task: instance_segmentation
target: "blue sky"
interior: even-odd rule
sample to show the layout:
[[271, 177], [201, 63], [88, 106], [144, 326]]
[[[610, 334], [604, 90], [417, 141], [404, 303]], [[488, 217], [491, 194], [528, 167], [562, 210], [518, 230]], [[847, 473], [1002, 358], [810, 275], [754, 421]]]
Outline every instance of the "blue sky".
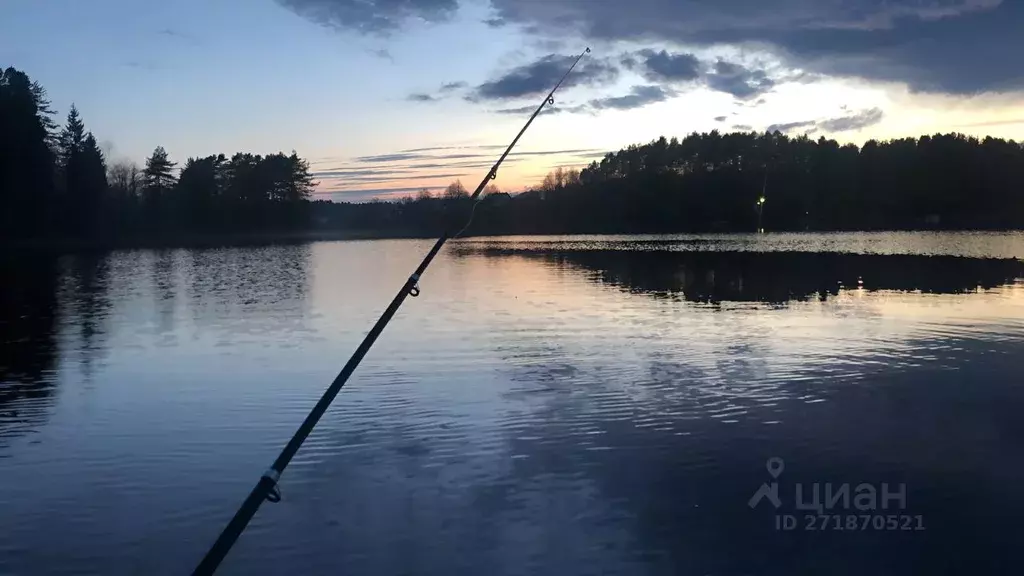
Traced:
[[999, 0], [848, 0], [844, 2], [801, 0], [722, 0], [716, 4], [691, 0], [545, 0], [181, 0], [173, 3], [135, 0], [6, 0], [0, 25], [0, 64], [18, 66], [44, 85], [62, 116], [73, 101], [112, 159], [142, 160], [159, 144], [177, 160], [214, 153], [296, 151], [313, 162], [324, 198], [361, 199], [405, 194], [420, 187], [440, 187], [456, 177], [475, 185], [499, 146], [511, 138], [539, 100], [537, 92], [570, 55], [592, 45], [586, 66], [557, 97], [556, 112], [539, 118], [497, 183], [513, 191], [537, 181], [553, 165], [582, 165], [609, 149], [693, 131], [776, 128], [852, 141], [946, 131], [1024, 138], [1024, 73], [1019, 59], [1024, 8]]

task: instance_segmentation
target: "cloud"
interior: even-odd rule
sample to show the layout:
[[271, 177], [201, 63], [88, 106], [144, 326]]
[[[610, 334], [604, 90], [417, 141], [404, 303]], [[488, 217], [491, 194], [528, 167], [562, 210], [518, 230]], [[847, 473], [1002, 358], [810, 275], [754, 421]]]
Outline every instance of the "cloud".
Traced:
[[417, 148], [398, 151], [403, 153], [435, 151], [444, 150], [470, 149], [479, 150], [487, 150], [504, 149], [506, 145], [455, 145], [451, 146], [437, 146]]
[[510, 153], [510, 156], [537, 156], [560, 155], [575, 155], [600, 151], [597, 149], [570, 149], [562, 150], [529, 151], [527, 151]]
[[[495, 79], [477, 86], [467, 100], [504, 100], [545, 94], [562, 78], [576, 57], [551, 54], [530, 63], [514, 68]], [[595, 58], [589, 58], [580, 63], [562, 86], [589, 85], [594, 86], [611, 84], [618, 78], [619, 69], [607, 61]]]
[[436, 95], [421, 92], [410, 94], [406, 99], [413, 102], [436, 102], [442, 100], [459, 91], [467, 87], [467, 83], [460, 81], [442, 84], [437, 90]]
[[457, 159], [478, 158], [482, 154], [474, 153], [464, 153], [435, 155], [419, 153], [403, 152], [388, 154], [356, 157], [354, 161], [361, 163], [369, 163], [373, 164], [377, 163], [402, 162], [424, 159]]
[[[434, 181], [441, 179], [483, 177], [497, 158], [496, 149], [505, 149], [505, 145], [454, 145], [417, 148], [393, 153], [359, 157], [348, 160], [348, 164], [315, 171], [313, 175], [322, 183], [315, 194], [327, 195], [336, 200], [342, 199], [360, 201], [391, 197], [400, 197], [419, 190], [424, 186], [407, 187], [402, 185], [417, 181]], [[575, 148], [571, 149], [530, 150], [511, 152], [504, 163], [511, 164], [535, 157], [559, 156], [589, 159], [604, 156], [605, 150], [593, 148]], [[445, 153], [450, 150], [464, 150], [467, 152]], [[336, 158], [331, 157], [322, 160], [338, 162]], [[395, 183], [394, 187], [380, 187], [388, 183]], [[462, 171], [465, 167], [482, 170]], [[441, 173], [429, 171], [441, 169]]]
[[[552, 107], [545, 108], [542, 114], [571, 113], [595, 113], [600, 110], [626, 110], [638, 108], [654, 103], [665, 101], [678, 94], [674, 89], [656, 85], [639, 85], [631, 87], [629, 94], [593, 99], [584, 104], [570, 106]], [[536, 110], [536, 106], [526, 106], [493, 110], [495, 113], [513, 115], [527, 115]]]
[[393, 63], [394, 59], [389, 50], [385, 49], [376, 49], [368, 51], [373, 55], [378, 57], [389, 61]]
[[417, 186], [415, 187], [386, 187], [363, 189], [326, 189], [318, 190], [315, 194], [319, 196], [328, 196], [333, 202], [362, 202], [386, 199], [396, 199], [411, 195], [425, 188], [433, 192], [443, 189], [443, 187], [433, 186]]
[[426, 147], [407, 149], [399, 151], [399, 153], [411, 153], [432, 151], [460, 149], [462, 147], [456, 146], [435, 146], [431, 147]]
[[[577, 113], [589, 111], [589, 107], [585, 104], [581, 105], [569, 106], [550, 105], [546, 106], [540, 115], [547, 115], [565, 113]], [[493, 112], [506, 115], [529, 116], [537, 109], [537, 105], [526, 105], [526, 106], [498, 109], [494, 110]]]
[[705, 79], [707, 85], [714, 90], [728, 93], [741, 100], [748, 100], [759, 96], [771, 90], [775, 85], [775, 81], [770, 78], [764, 70], [752, 70], [740, 64], [719, 59]]
[[[480, 159], [470, 161], [450, 162], [443, 162], [419, 164], [410, 164], [407, 168], [414, 169], [441, 168], [483, 168], [492, 166], [497, 158], [497, 156], [481, 156]], [[518, 162], [521, 159], [515, 158], [506, 158], [505, 164]]]
[[[584, 2], [577, 0], [492, 0], [495, 16], [505, 22], [517, 24], [540, 35], [557, 36], [576, 34], [592, 40], [657, 42], [698, 47], [729, 45], [766, 50], [782, 57], [787, 64], [818, 73], [906, 83], [914, 90], [966, 94], [987, 91], [1009, 91], [1024, 88], [1024, 62], [1016, 56], [1024, 52], [1024, 2], [1013, 0], [723, 0], [708, 1], [634, 0], [627, 2]], [[550, 14], [560, 15], [556, 22]]]
[[129, 68], [150, 71], [158, 70], [162, 68], [162, 66], [153, 61], [143, 60], [132, 60], [123, 62], [122, 65]]
[[[503, 149], [507, 146], [491, 145], [464, 148], [456, 147], [436, 147], [415, 149], [419, 151], [402, 151], [394, 153], [355, 157], [351, 161], [357, 165], [351, 170], [366, 170], [366, 168], [358, 165], [371, 164], [406, 163], [421, 161], [437, 161], [438, 163], [429, 165], [425, 164], [404, 166], [408, 168], [423, 168], [427, 167], [458, 166], [463, 167], [475, 165], [477, 160], [488, 160], [493, 161], [496, 157], [493, 151], [499, 149]], [[554, 150], [524, 151], [514, 151], [509, 154], [509, 162], [512, 157], [522, 157], [575, 154], [594, 152], [598, 149], [556, 149]], [[458, 149], [479, 150], [479, 152], [464, 152], [440, 154], [431, 154], [426, 152], [450, 150]], [[460, 160], [464, 162], [441, 162], [447, 160]], [[333, 170], [344, 170], [349, 168], [336, 168]], [[465, 160], [473, 160], [468, 165]]]
[[390, 176], [385, 173], [380, 175], [356, 175], [340, 174], [330, 171], [312, 173], [314, 177], [322, 182], [337, 181], [339, 187], [343, 187], [347, 185], [360, 185], [370, 183], [377, 183], [398, 182], [408, 180], [428, 180], [442, 178], [458, 178], [471, 175], [464, 172], [457, 172], [437, 174], [421, 174]]
[[352, 169], [340, 167], [324, 170], [313, 171], [314, 176], [322, 178], [339, 177], [352, 177], [375, 176], [390, 174], [404, 174], [405, 170], [379, 169]]
[[198, 38], [194, 35], [170, 28], [165, 28], [158, 31], [158, 34], [170, 38], [189, 43], [198, 43]]
[[769, 125], [766, 129], [767, 132], [772, 133], [778, 131], [778, 132], [787, 133], [800, 128], [816, 127], [816, 121], [811, 120], [809, 121], [802, 121], [785, 123], [781, 123]]
[[479, 158], [482, 154], [466, 153], [460, 153], [456, 154], [448, 154], [432, 156], [435, 158], [442, 159], [460, 159]]
[[818, 122], [818, 128], [826, 132], [841, 132], [857, 130], [877, 124], [884, 118], [884, 112], [878, 108], [872, 108], [855, 114], [821, 121]]
[[717, 122], [722, 122], [726, 121], [728, 117], [726, 116], [718, 116], [713, 119]]
[[732, 126], [732, 130], [736, 131], [747, 132], [753, 131], [753, 127], [751, 125], [741, 124], [736, 124]]
[[683, 82], [692, 81], [700, 77], [701, 65], [697, 57], [692, 54], [685, 53], [673, 54], [665, 50], [657, 51], [646, 49], [633, 54], [625, 56], [622, 60], [623, 65], [629, 69], [636, 69], [646, 80], [654, 82]]
[[[499, 109], [494, 110], [494, 113], [512, 115], [525, 115], [532, 114], [539, 106], [527, 105], [518, 107]], [[560, 111], [558, 108], [547, 108], [541, 113], [556, 113]]]
[[1002, 120], [992, 121], [978, 122], [959, 125], [959, 127], [971, 128], [978, 127], [989, 127], [1024, 124], [1024, 118], [1018, 118], [1016, 119]]
[[516, 107], [512, 108], [498, 109], [493, 112], [501, 114], [519, 115], [531, 113], [537, 109], [537, 106], [531, 106], [527, 105], [527, 106]]
[[[752, 69], [742, 64], [720, 59], [712, 64], [702, 63], [695, 55], [687, 53], [671, 53], [665, 50], [656, 51], [648, 49], [625, 54], [619, 59], [623, 67], [637, 72], [648, 81], [669, 85], [695, 82], [701, 79], [710, 89], [728, 93], [741, 100], [753, 99], [771, 90], [776, 84], [777, 80], [769, 76], [768, 71], [761, 69]], [[804, 75], [792, 75], [795, 80]]]
[[422, 158], [428, 158], [432, 156], [416, 153], [393, 153], [391, 154], [376, 155], [356, 157], [354, 160], [361, 163], [384, 163], [389, 162], [414, 160]]
[[767, 127], [766, 132], [778, 132], [788, 133], [801, 128], [806, 132], [818, 132], [833, 133], [859, 130], [880, 123], [884, 116], [884, 112], [878, 108], [872, 108], [834, 118], [774, 124]]
[[634, 86], [629, 94], [622, 96], [611, 97], [592, 100], [588, 104], [595, 109], [604, 109], [627, 110], [642, 107], [652, 103], [662, 102], [676, 95], [676, 92], [671, 89], [655, 85]]
[[758, 100], [751, 102], [738, 101], [734, 101], [735, 105], [742, 107], [755, 108], [763, 105], [767, 102], [765, 98], [759, 98]]
[[458, 9], [458, 0], [276, 0], [280, 5], [313, 22], [331, 28], [341, 30], [352, 30], [365, 33], [386, 34], [396, 31], [411, 21], [420, 20], [431, 22], [441, 22], [449, 19]]

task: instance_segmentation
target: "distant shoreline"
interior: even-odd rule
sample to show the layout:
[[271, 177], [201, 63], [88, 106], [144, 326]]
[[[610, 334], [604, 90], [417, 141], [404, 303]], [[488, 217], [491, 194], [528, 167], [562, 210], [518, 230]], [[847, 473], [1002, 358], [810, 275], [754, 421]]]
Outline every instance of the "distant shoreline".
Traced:
[[[6, 255], [25, 250], [33, 252], [54, 252], [66, 254], [120, 250], [150, 249], [222, 248], [329, 241], [386, 240], [391, 239], [433, 239], [439, 235], [397, 230], [310, 230], [306, 231], [247, 233], [206, 235], [200, 234], [159, 237], [94, 239], [86, 242], [77, 239], [61, 238], [45, 238], [8, 241], [0, 251]], [[726, 231], [624, 232], [573, 232], [529, 232], [474, 234], [464, 234], [462, 238], [497, 238], [517, 236], [657, 236], [685, 234], [690, 235], [740, 235], [755, 234], [755, 231]], [[783, 230], [769, 231], [764, 234], [890, 233], [895, 232], [917, 232], [922, 233], [945, 232], [1019, 233], [1024, 231], [1020, 229], [953, 229], [918, 228], [914, 229], [832, 230]]]
[[391, 238], [421, 238], [425, 236], [407, 235], [383, 235], [371, 232], [357, 231], [298, 231], [294, 232], [268, 232], [254, 233], [178, 235], [162, 237], [120, 238], [102, 238], [85, 241], [66, 238], [46, 238], [19, 240], [7, 244], [5, 252], [22, 249], [67, 252], [71, 253], [78, 252], [117, 250], [126, 249], [161, 249], [229, 247], [342, 240], [386, 239]]

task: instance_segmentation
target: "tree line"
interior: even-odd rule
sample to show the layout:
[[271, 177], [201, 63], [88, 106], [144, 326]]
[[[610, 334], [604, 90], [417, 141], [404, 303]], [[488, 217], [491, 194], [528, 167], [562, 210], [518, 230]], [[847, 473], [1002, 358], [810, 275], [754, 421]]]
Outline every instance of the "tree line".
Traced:
[[125, 243], [153, 241], [171, 241], [184, 235], [291, 231], [308, 228], [309, 198], [315, 186], [308, 163], [296, 154], [278, 153], [264, 156], [245, 153], [188, 158], [179, 171], [164, 148], [157, 146], [142, 168], [129, 161], [109, 162], [73, 104], [62, 127], [57, 126], [45, 89], [23, 72], [10, 67], [0, 71], [0, 221], [0, 238], [11, 240]]
[[[782, 133], [721, 133], [713, 131], [629, 146], [579, 170], [559, 168], [548, 174], [540, 185], [518, 195], [500, 194], [487, 196], [477, 207], [467, 234], [522, 234], [724, 232], [756, 231], [760, 226], [768, 231], [922, 229], [1024, 229], [1024, 145], [1011, 140], [945, 134], [843, 145], [826, 138], [791, 137]], [[416, 199], [365, 204], [335, 204], [324, 210], [337, 225], [412, 235], [433, 233], [455, 222], [465, 222], [469, 200], [448, 194], [436, 199], [421, 193]]]
[[179, 168], [159, 146], [140, 168], [129, 162], [109, 162], [73, 106], [63, 127], [58, 127], [44, 89], [20, 71], [8, 67], [0, 76], [0, 237], [85, 240], [111, 238], [124, 242], [177, 238], [188, 234], [269, 233], [298, 230], [373, 236], [428, 236], [461, 229], [472, 213], [466, 235], [606, 233], [652, 233], [775, 230], [978, 229], [1024, 229], [1024, 146], [1012, 140], [946, 134], [842, 145], [833, 139], [790, 136], [779, 132], [695, 133], [683, 138], [662, 138], [609, 153], [584, 168], [556, 168], [535, 187], [514, 195], [489, 186], [481, 202], [474, 207], [461, 183], [455, 182], [438, 196], [425, 191], [403, 200], [360, 203], [309, 201], [315, 185], [307, 162], [294, 154], [255, 155], [246, 153], [190, 158]]

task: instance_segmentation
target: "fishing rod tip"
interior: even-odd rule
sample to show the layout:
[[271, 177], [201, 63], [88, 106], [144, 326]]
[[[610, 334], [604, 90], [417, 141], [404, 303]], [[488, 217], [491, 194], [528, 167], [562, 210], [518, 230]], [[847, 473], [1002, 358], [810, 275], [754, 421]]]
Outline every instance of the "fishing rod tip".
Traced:
[[589, 53], [591, 52], [591, 48], [590, 47], [586, 47], [585, 52], [585, 53]]

